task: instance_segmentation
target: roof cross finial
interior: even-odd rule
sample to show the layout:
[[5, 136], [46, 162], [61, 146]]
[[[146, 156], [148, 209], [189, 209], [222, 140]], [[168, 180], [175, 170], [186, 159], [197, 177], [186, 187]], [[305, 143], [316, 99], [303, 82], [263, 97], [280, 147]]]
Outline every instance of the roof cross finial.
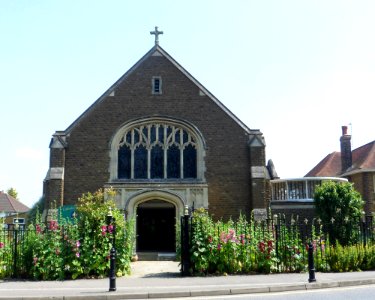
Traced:
[[158, 27], [156, 26], [155, 26], [155, 30], [150, 32], [151, 35], [155, 35], [155, 45], [158, 45], [159, 43], [159, 34], [163, 34], [163, 31], [158, 31]]

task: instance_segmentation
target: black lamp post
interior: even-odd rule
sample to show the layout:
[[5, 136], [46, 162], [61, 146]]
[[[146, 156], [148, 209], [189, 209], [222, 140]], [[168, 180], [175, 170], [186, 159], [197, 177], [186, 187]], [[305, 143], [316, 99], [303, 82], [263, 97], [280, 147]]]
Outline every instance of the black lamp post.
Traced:
[[17, 217], [14, 221], [13, 233], [14, 235], [14, 253], [13, 270], [13, 277], [17, 277], [17, 268], [18, 250], [18, 232], [19, 228], [18, 219]]
[[314, 282], [316, 282], [315, 275], [314, 259], [313, 254], [313, 246], [311, 242], [308, 245], [308, 261], [309, 277], [308, 281], [309, 283]]
[[190, 238], [189, 236], [190, 232], [190, 228], [189, 219], [190, 221], [189, 209], [187, 205], [186, 204], [184, 211], [184, 215], [182, 218], [181, 222], [182, 226], [181, 231], [181, 243], [182, 251], [181, 255], [182, 263], [181, 261], [182, 275], [185, 276], [189, 276], [190, 274], [190, 258], [189, 254], [190, 250]]
[[112, 210], [110, 206], [109, 211], [107, 217], [107, 231], [111, 236], [111, 240], [110, 238], [111, 243], [110, 256], [110, 260], [109, 281], [109, 291], [116, 291], [116, 270], [115, 263], [116, 259], [115, 238], [116, 230], [115, 219], [112, 214]]

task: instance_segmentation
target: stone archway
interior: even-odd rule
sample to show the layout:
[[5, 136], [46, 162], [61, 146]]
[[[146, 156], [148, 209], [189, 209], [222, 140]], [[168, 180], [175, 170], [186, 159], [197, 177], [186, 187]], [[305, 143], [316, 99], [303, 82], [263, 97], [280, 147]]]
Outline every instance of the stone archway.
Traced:
[[136, 246], [137, 252], [176, 252], [176, 207], [174, 204], [161, 200], [156, 199], [140, 203], [137, 207], [136, 228], [137, 235]]
[[134, 196], [127, 202], [126, 209], [128, 211], [129, 217], [134, 217], [136, 222], [135, 228], [136, 230], [136, 252], [176, 252], [176, 224], [179, 220], [184, 208], [184, 203], [182, 199], [175, 194], [164, 191], [155, 190], [142, 192]]

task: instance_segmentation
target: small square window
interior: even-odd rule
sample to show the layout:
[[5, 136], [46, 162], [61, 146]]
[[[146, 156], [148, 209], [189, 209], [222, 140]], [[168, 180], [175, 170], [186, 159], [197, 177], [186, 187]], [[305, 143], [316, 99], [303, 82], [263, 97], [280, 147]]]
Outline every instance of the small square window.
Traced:
[[152, 94], [162, 94], [162, 82], [161, 77], [156, 77], [156, 76], [152, 78]]

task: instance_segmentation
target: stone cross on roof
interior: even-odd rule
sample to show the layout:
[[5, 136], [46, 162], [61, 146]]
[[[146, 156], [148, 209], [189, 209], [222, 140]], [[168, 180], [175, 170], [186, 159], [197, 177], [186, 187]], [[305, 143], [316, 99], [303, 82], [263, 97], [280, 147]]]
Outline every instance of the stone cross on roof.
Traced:
[[158, 31], [158, 27], [156, 26], [155, 26], [155, 30], [150, 32], [151, 35], [155, 35], [155, 45], [158, 45], [159, 43], [159, 34], [163, 34], [163, 31]]

